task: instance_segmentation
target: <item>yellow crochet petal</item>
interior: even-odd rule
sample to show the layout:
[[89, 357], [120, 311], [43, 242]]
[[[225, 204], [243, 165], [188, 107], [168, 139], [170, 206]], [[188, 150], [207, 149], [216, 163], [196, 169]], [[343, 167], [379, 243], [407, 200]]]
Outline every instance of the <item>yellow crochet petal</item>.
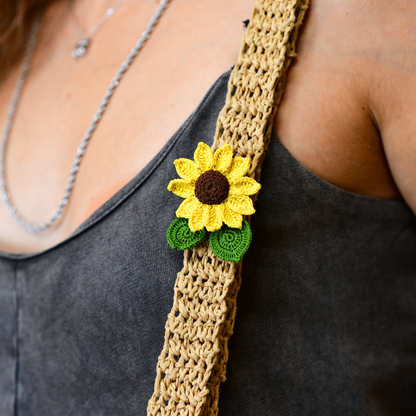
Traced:
[[196, 165], [194, 161], [185, 158], [181, 158], [174, 161], [174, 162], [178, 175], [182, 178], [188, 181], [192, 182], [196, 181], [201, 174], [201, 172], [197, 165]]
[[188, 224], [191, 231], [194, 232], [201, 230], [207, 225], [209, 218], [209, 205], [202, 204], [202, 203], [198, 201], [198, 203], [189, 219], [189, 224]]
[[246, 177], [244, 177], [234, 182], [230, 187], [229, 194], [232, 195], [251, 195], [255, 194], [260, 190], [261, 186], [261, 185], [252, 178]]
[[203, 173], [208, 170], [213, 169], [214, 164], [214, 160], [211, 148], [209, 146], [202, 142], [201, 141], [198, 145], [194, 155], [194, 159], [196, 163]]
[[252, 199], [248, 196], [242, 195], [238, 195], [234, 196], [230, 195], [224, 203], [228, 208], [235, 212], [239, 214], [246, 215], [250, 215], [254, 213], [255, 211]]
[[250, 166], [250, 158], [236, 157], [232, 160], [232, 162], [231, 167], [229, 172], [226, 176], [230, 183], [231, 184], [240, 179], [246, 174]]
[[232, 228], [242, 228], [243, 215], [242, 217], [242, 215], [232, 211], [225, 205], [224, 204], [223, 216], [223, 220], [225, 224]]
[[228, 173], [230, 169], [232, 161], [233, 156], [233, 152], [231, 146], [227, 143], [217, 149], [214, 155], [214, 169], [221, 172], [224, 175]]
[[186, 181], [182, 179], [175, 179], [177, 180], [172, 180], [169, 184], [167, 189], [172, 192], [176, 195], [185, 198], [189, 198], [193, 196], [194, 194], [195, 185]]
[[218, 205], [210, 205], [209, 208], [209, 215], [208, 222], [206, 226], [206, 227], [209, 232], [217, 231], [217, 230], [221, 229], [223, 222], [223, 215], [224, 207], [223, 203]]
[[176, 216], [179, 218], [190, 218], [195, 209], [200, 202], [199, 201], [195, 196], [191, 196], [193, 197], [188, 198], [183, 201], [179, 207], [176, 212]]

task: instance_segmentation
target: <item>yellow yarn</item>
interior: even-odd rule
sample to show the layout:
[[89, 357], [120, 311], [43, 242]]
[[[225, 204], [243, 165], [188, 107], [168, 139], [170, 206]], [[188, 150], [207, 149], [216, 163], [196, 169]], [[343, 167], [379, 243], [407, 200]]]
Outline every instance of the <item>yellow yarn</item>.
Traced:
[[[176, 212], [177, 217], [189, 218], [189, 227], [193, 233], [205, 228], [211, 232], [221, 229], [223, 223], [233, 228], [242, 228], [243, 215], [250, 215], [254, 213], [253, 201], [249, 196], [257, 193], [262, 186], [252, 178], [244, 177], [250, 166], [250, 158], [234, 157], [230, 144], [226, 143], [213, 154], [211, 148], [200, 141], [194, 155], [195, 162], [188, 159], [178, 159], [174, 162], [180, 179], [172, 180], [168, 186], [168, 190], [185, 199]], [[195, 194], [196, 181], [207, 171], [218, 171], [228, 180], [229, 189], [227, 198], [219, 204], [206, 204], [200, 201]]]

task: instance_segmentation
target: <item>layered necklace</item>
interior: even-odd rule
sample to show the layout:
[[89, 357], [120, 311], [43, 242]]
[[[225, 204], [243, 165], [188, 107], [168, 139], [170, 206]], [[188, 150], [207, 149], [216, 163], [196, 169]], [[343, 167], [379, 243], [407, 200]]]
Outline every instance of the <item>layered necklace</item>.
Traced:
[[[105, 93], [97, 110], [79, 146], [74, 160], [63, 196], [57, 208], [49, 219], [45, 222], [41, 224], [33, 224], [23, 218], [12, 202], [8, 189], [5, 175], [6, 153], [8, 141], [16, 110], [21, 94], [24, 85], [27, 78], [32, 59], [36, 48], [40, 27], [40, 20], [36, 21], [32, 29], [28, 42], [18, 78], [12, 95], [2, 133], [2, 139], [0, 153], [0, 194], [7, 211], [16, 223], [22, 228], [31, 233], [43, 231], [53, 225], [61, 216], [71, 194], [80, 165], [83, 156], [90, 140], [98, 124], [103, 115], [114, 92], [122, 78], [149, 37], [155, 25], [168, 5], [171, 0], [162, 0], [158, 8], [128, 56], [116, 73]], [[114, 8], [118, 3], [118, 7], [125, 0], [119, 0], [112, 8], [114, 13]], [[108, 18], [99, 25], [100, 28]]]

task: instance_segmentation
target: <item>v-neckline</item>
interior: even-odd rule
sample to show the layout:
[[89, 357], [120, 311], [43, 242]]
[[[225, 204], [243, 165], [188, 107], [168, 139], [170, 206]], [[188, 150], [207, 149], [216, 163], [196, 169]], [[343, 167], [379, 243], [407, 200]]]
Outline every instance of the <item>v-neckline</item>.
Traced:
[[229, 78], [232, 68], [221, 74], [211, 86], [198, 105], [174, 134], [170, 138], [154, 157], [150, 160], [146, 166], [141, 170], [127, 183], [122, 187], [111, 197], [100, 206], [75, 229], [69, 236], [58, 243], [46, 249], [37, 252], [15, 253], [0, 250], [0, 258], [4, 258], [14, 260], [22, 260], [42, 255], [55, 249], [65, 244], [98, 222], [115, 209], [144, 183], [152, 174], [165, 158], [180, 138], [217, 85], [225, 78]]

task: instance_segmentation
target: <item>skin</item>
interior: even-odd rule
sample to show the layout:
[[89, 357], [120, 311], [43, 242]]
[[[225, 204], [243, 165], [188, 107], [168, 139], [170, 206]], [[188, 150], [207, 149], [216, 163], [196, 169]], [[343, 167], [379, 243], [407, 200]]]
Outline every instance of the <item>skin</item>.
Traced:
[[291, 153], [310, 170], [323, 179], [348, 191], [375, 198], [397, 200], [404, 199], [416, 211], [416, 196], [413, 191], [416, 185], [416, 174], [411, 166], [416, 157], [416, 141], [412, 136], [416, 123], [411, 110], [415, 103], [415, 96], [410, 92], [416, 80], [414, 76], [416, 69], [416, 27], [412, 20], [416, 14], [416, 5], [410, 1], [356, 0], [312, 0], [312, 5], [298, 42], [298, 56], [290, 71], [283, 101], [275, 121], [276, 134]]
[[[412, 168], [416, 159], [416, 118], [411, 116], [416, 99], [416, 31], [416, 4], [410, 0], [313, 0], [298, 42], [298, 54], [289, 71], [285, 93], [273, 128], [284, 145], [302, 164], [326, 181], [354, 193], [387, 200], [405, 200], [416, 213], [416, 171]], [[243, 33], [242, 22], [250, 16], [253, 0], [174, 0], [146, 45], [120, 84], [85, 154], [69, 204], [61, 221], [49, 231], [31, 235], [17, 227], [0, 204], [0, 249], [12, 252], [30, 252], [44, 250], [66, 239], [82, 222], [131, 179], [151, 160], [192, 112], [216, 79], [233, 65], [237, 58]], [[78, 61], [71, 59], [70, 52], [77, 38], [65, 4], [55, 5], [48, 11], [39, 45], [14, 123], [7, 156], [7, 174], [13, 200], [25, 218], [36, 223], [46, 220], [60, 200], [76, 150], [109, 82], [157, 7], [155, 0], [127, 1], [95, 36], [87, 56]], [[113, 3], [107, 0], [76, 0], [74, 9], [83, 27], [91, 28]], [[5, 120], [7, 107], [17, 74], [17, 67], [0, 85], [0, 124]]]

